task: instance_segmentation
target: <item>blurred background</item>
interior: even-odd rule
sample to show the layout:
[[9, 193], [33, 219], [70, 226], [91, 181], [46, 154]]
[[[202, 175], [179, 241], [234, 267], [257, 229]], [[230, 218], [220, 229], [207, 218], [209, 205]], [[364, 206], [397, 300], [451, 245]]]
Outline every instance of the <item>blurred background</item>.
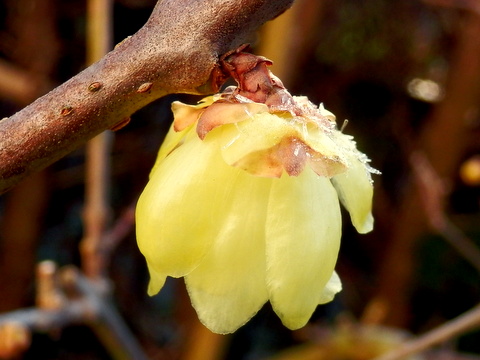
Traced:
[[[273, 69], [293, 95], [306, 95], [315, 103], [321, 103], [336, 115], [339, 126], [348, 118], [344, 132], [355, 136], [358, 148], [372, 159], [371, 165], [383, 173], [375, 176], [374, 232], [358, 236], [345, 215], [343, 238], [337, 269], [345, 288], [331, 304], [319, 307], [307, 327], [293, 332], [284, 328], [268, 304], [246, 325], [231, 336], [214, 335], [199, 324], [181, 280], [170, 280], [160, 294], [151, 298], [146, 295], [148, 276], [144, 261], [135, 244], [133, 207], [147, 179], [158, 149], [171, 122], [170, 103], [177, 99], [193, 103], [200, 98], [186, 95], [165, 97], [135, 113], [127, 127], [105, 134], [100, 147], [80, 148], [42, 172], [32, 175], [0, 198], [0, 358], [12, 359], [143, 359], [263, 360], [370, 359], [401, 343], [404, 337], [421, 335], [476, 306], [480, 299], [480, 45], [480, 2], [473, 0], [296, 0], [293, 8], [251, 36], [253, 51], [274, 61]], [[84, 0], [0, 0], [0, 119], [10, 115], [73, 76], [102, 55], [92, 49], [98, 37], [110, 47], [136, 32], [147, 20], [156, 0], [108, 0], [100, 15], [106, 30], [90, 30], [93, 5]], [[472, 329], [443, 343], [423, 356], [432, 359], [480, 359], [480, 323], [477, 319]], [[102, 301], [106, 308], [98, 313], [81, 312], [80, 316], [62, 313], [53, 321], [40, 322], [44, 312], [54, 313], [85, 298]], [[99, 205], [87, 194], [98, 186], [103, 197]], [[83, 285], [85, 278], [94, 285], [93, 299]], [[117, 333], [132, 339], [132, 345], [118, 340]], [[91, 243], [92, 233], [107, 245]], [[122, 346], [132, 346], [133, 352], [121, 351]]]

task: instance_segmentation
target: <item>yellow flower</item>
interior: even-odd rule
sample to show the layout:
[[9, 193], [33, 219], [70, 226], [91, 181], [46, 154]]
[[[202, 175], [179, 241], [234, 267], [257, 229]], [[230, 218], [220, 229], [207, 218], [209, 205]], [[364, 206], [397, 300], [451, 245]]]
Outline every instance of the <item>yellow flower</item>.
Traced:
[[139, 200], [137, 210], [137, 235], [139, 248], [146, 258], [151, 277], [148, 293], [153, 296], [161, 289], [167, 276], [184, 277], [192, 303], [202, 323], [216, 333], [231, 333], [244, 324], [269, 300], [286, 327], [296, 329], [305, 325], [318, 304], [329, 302], [341, 288], [340, 280], [334, 271], [341, 237], [341, 218], [339, 200], [346, 207], [357, 230], [364, 234], [372, 229], [371, 207], [373, 191], [367, 157], [357, 150], [351, 137], [337, 130], [334, 116], [322, 107], [318, 108], [303, 97], [294, 97], [288, 108], [272, 108], [234, 94], [230, 93], [205, 98], [199, 105], [193, 106], [175, 102], [172, 107], [176, 119], [161, 148], [149, 182]]

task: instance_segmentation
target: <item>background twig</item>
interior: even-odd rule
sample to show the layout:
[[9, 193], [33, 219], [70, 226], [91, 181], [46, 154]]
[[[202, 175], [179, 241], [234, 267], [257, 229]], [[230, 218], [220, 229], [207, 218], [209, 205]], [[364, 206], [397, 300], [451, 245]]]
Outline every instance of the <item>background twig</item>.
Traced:
[[400, 360], [410, 355], [415, 354], [428, 349], [433, 346], [453, 338], [473, 329], [480, 327], [480, 305], [477, 306], [456, 318], [451, 320], [427, 333], [413, 340], [407, 341], [398, 348], [384, 355], [378, 357], [373, 360]]
[[[109, 201], [111, 174], [110, 153], [113, 136], [111, 132], [105, 131], [94, 138], [87, 143], [86, 156], [85, 204], [83, 213], [84, 229], [84, 237], [80, 245], [80, 250], [82, 255], [83, 269], [86, 275], [93, 279], [99, 279], [105, 276], [105, 268], [99, 253], [100, 243], [111, 216]], [[87, 5], [87, 63], [92, 63], [102, 57], [110, 50], [112, 42], [112, 26], [113, 4], [112, 0], [88, 0]]]

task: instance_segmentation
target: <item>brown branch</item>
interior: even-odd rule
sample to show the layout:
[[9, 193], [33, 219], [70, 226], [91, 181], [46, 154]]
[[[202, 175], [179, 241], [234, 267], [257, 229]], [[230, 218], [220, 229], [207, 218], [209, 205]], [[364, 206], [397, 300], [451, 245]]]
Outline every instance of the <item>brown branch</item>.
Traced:
[[214, 91], [217, 84], [211, 83], [211, 74], [217, 63], [219, 56], [237, 47], [246, 40], [248, 35], [266, 21], [280, 14], [292, 4], [292, 0], [164, 0], [158, 2], [149, 20], [135, 35], [126, 39], [101, 60], [16, 114], [0, 121], [0, 193], [6, 191], [27, 174], [42, 169], [104, 130], [110, 128], [150, 102], [170, 93], [208, 93]]
[[[98, 250], [100, 246], [103, 233], [105, 232], [111, 216], [111, 211], [109, 203], [109, 199], [111, 176], [111, 166], [110, 155], [113, 138], [112, 133], [105, 131], [88, 142], [86, 149], [86, 163], [85, 204], [83, 213], [84, 235], [80, 245], [84, 273], [91, 279], [100, 279], [103, 275], [103, 262], [99, 261], [100, 255]], [[111, 49], [113, 6], [113, 0], [88, 0], [87, 5], [88, 12], [87, 21], [87, 62], [92, 63], [102, 57]]]
[[116, 249], [117, 245], [133, 231], [135, 220], [135, 209], [136, 201], [129, 206], [129, 207], [125, 209], [112, 227], [107, 231], [103, 235], [98, 248], [98, 257], [104, 271], [109, 268], [112, 252]]
[[[56, 0], [19, 0], [6, 2], [6, 11], [11, 15], [6, 18], [7, 32], [11, 35], [10, 46], [4, 49], [9, 56], [10, 62], [0, 61], [0, 96], [14, 101], [23, 107], [52, 88], [49, 76], [56, 67], [59, 53], [55, 26], [57, 19], [55, 8]], [[23, 306], [28, 297], [28, 290], [32, 283], [35, 264], [35, 252], [40, 233], [44, 225], [43, 218], [48, 199], [48, 181], [46, 173], [40, 172], [22, 182], [5, 200], [5, 206], [0, 223], [0, 282], [3, 294], [0, 300], [0, 312]]]
[[262, 40], [258, 49], [258, 53], [273, 61], [273, 66], [269, 69], [280, 79], [287, 89], [292, 87], [297, 75], [302, 70], [302, 65], [309, 50], [314, 46], [317, 33], [316, 26], [321, 21], [323, 13], [327, 3], [323, 1], [297, 0], [291, 10], [274, 21], [267, 23], [261, 30]]
[[[14, 325], [18, 332], [31, 331], [48, 332], [75, 324], [81, 324], [88, 325], [96, 334], [115, 360], [147, 360], [146, 356], [126, 325], [111, 303], [103, 295], [104, 291], [86, 278], [74, 267], [66, 267], [57, 271], [51, 262], [40, 264], [40, 272], [44, 272], [38, 278], [43, 294], [44, 301], [38, 304], [46, 306], [14, 311], [0, 315], [0, 339], [4, 332]], [[29, 344], [24, 344], [23, 336], [18, 339], [22, 346], [8, 345], [21, 351], [27, 349]], [[2, 344], [0, 340], [0, 355], [2, 352]], [[57, 302], [60, 296], [62, 300]]]
[[100, 234], [100, 238], [93, 244], [86, 238], [83, 239], [82, 245], [82, 266], [86, 275], [93, 279], [98, 279], [106, 276], [110, 265], [112, 253], [120, 242], [130, 233], [132, 232], [134, 224], [134, 217], [136, 201], [124, 211], [116, 221], [112, 227]]
[[410, 158], [410, 162], [418, 192], [420, 195], [420, 200], [428, 222], [432, 230], [436, 232], [441, 236], [466, 260], [480, 273], [480, 251], [473, 241], [466, 236], [462, 231], [451, 222], [444, 210], [445, 197], [449, 194], [445, 190], [445, 185], [433, 168], [424, 153], [417, 151], [411, 154]]
[[[478, 109], [478, 97], [480, 93], [480, 42], [478, 36], [480, 29], [480, 15], [474, 11], [467, 13], [457, 31], [457, 48], [453, 53], [445, 97], [435, 108], [425, 127], [415, 140], [415, 148], [424, 152], [437, 175], [444, 181], [452, 181], [460, 161], [466, 150], [466, 137], [468, 133], [467, 120], [473, 109]], [[418, 210], [422, 208], [421, 197], [413, 180], [405, 190], [398, 212], [394, 217], [390, 231], [391, 237], [387, 250], [379, 270], [379, 278], [376, 293], [367, 307], [364, 316], [365, 321], [385, 324], [402, 327], [409, 321], [409, 295], [413, 275], [415, 247], [419, 238], [427, 229], [427, 218], [424, 212]], [[406, 134], [401, 140], [405, 142]]]
[[66, 287], [71, 286], [74, 290], [78, 291], [87, 303], [89, 303], [93, 312], [91, 317], [86, 316], [82, 319], [86, 324], [90, 326], [102, 343], [107, 349], [114, 360], [147, 360], [146, 356], [120, 315], [102, 294], [104, 289], [98, 288], [90, 281], [86, 278], [74, 267], [64, 267], [61, 276], [61, 280]]
[[46, 89], [51, 88], [49, 81], [43, 77], [22, 69], [15, 65], [0, 59], [0, 96], [5, 99], [7, 99], [23, 106], [29, 103], [42, 94], [46, 92]]
[[111, 209], [109, 204], [110, 180], [110, 153], [112, 140], [112, 134], [107, 132], [103, 132], [88, 142], [86, 152], [87, 156], [86, 165], [85, 204], [83, 212], [84, 236], [80, 244], [80, 248], [82, 259], [82, 269], [89, 278], [99, 278], [104, 275], [102, 263], [99, 259], [100, 258], [99, 249], [101, 246], [101, 240], [106, 230], [110, 220], [111, 214]]
[[455, 318], [415, 339], [406, 342], [396, 349], [395, 349], [388, 353], [374, 359], [375, 360], [399, 360], [404, 359], [408, 356], [421, 352], [441, 343], [458, 336], [466, 332], [480, 327], [480, 305], [477, 305], [463, 314]]

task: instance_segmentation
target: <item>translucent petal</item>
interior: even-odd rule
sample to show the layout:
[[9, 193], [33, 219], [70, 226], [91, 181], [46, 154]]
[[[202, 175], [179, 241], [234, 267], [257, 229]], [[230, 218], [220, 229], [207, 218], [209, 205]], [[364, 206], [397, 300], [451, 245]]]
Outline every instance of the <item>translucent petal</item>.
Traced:
[[244, 121], [256, 114], [263, 112], [264, 113], [268, 112], [268, 108], [265, 104], [253, 103], [241, 103], [235, 104], [219, 101], [205, 109], [200, 118], [197, 127], [197, 132], [200, 138], [204, 139], [207, 133], [218, 126], [233, 123]]
[[291, 329], [296, 329], [305, 325], [321, 299], [323, 290], [332, 275], [338, 254], [341, 232], [341, 218], [338, 197], [329, 179], [317, 175], [308, 167], [297, 177], [283, 177], [273, 182], [269, 203], [266, 226], [267, 282], [271, 302], [275, 311], [285, 325]]
[[351, 158], [349, 168], [346, 172], [337, 175], [332, 178], [332, 182], [337, 192], [343, 206], [348, 210], [353, 224], [359, 233], [367, 233], [373, 229], [373, 217], [371, 213], [373, 193], [373, 187], [370, 174], [364, 162], [356, 158]]
[[[293, 118], [289, 115], [283, 116], [267, 113], [254, 114], [250, 119], [234, 124], [230, 124], [222, 126], [222, 156], [228, 164], [242, 168], [256, 175], [263, 176], [280, 176], [282, 167], [288, 170], [297, 161], [306, 161], [305, 158], [297, 158], [296, 150], [301, 150], [304, 156], [308, 150], [311, 165], [318, 174], [332, 176], [345, 170], [343, 151], [315, 124], [306, 125], [304, 118]], [[287, 147], [283, 146], [275, 148], [279, 143], [293, 145]], [[304, 165], [300, 164], [294, 168], [303, 169]], [[257, 165], [260, 158], [264, 164]], [[296, 144], [303, 144], [302, 147], [294, 146]]]
[[182, 103], [178, 101], [173, 102], [171, 107], [174, 115], [175, 120], [165, 138], [158, 154], [155, 165], [152, 170], [152, 173], [158, 164], [177, 147], [182, 144], [184, 138], [194, 124], [205, 107], [213, 103], [213, 96], [202, 99], [197, 105], [190, 105]]
[[341, 163], [345, 163], [346, 159], [343, 150], [336, 141], [334, 134], [337, 130], [324, 129], [323, 127], [309, 127], [309, 129], [305, 136], [305, 143], [311, 147], [315, 151], [324, 159], [329, 161]]
[[225, 164], [219, 154], [217, 144], [200, 140], [192, 128], [185, 139], [185, 143], [164, 159], [157, 167], [139, 200], [136, 211], [138, 244], [150, 267], [159, 273], [175, 277], [184, 276], [193, 270], [202, 259], [221, 229], [228, 205], [228, 200], [233, 190], [229, 182], [235, 170]]
[[192, 127], [191, 126], [182, 131], [175, 131], [172, 125], [163, 142], [156, 159], [154, 166], [151, 171], [151, 175], [155, 171], [157, 167], [165, 158], [167, 156], [178, 147], [182, 144], [184, 139], [186, 135]]
[[265, 280], [265, 218], [271, 180], [264, 178], [257, 178], [237, 169], [237, 176], [232, 178], [230, 184], [236, 191], [230, 195], [231, 207], [226, 210], [228, 214], [223, 223], [223, 227], [211, 249], [197, 268], [185, 277], [185, 279], [192, 303], [198, 314], [200, 321], [213, 332], [225, 334], [233, 332], [248, 321], [262, 306], [268, 300], [268, 296]]
[[283, 118], [276, 115], [265, 112], [266, 113], [256, 114], [249, 119], [239, 123], [222, 126], [222, 133], [221, 148], [223, 157], [228, 164], [234, 164], [245, 156], [256, 151], [268, 149], [281, 142], [284, 137], [296, 137], [300, 136], [294, 125]]
[[197, 105], [190, 105], [177, 101], [173, 102], [171, 106], [172, 110], [174, 114], [174, 121], [173, 126], [176, 131], [181, 131], [194, 124], [198, 119], [204, 108], [210, 105], [215, 101], [213, 96], [203, 98]]
[[331, 112], [324, 107], [323, 103], [320, 103], [318, 107], [320, 114], [326, 118], [333, 123], [335, 123], [336, 119], [336, 116]]
[[152, 296], [158, 293], [164, 285], [166, 280], [167, 276], [161, 273], [160, 273], [153, 268], [149, 266], [148, 267], [148, 262], [147, 265], [149, 270], [150, 276], [150, 281], [148, 287], [148, 295]]
[[319, 304], [324, 304], [329, 302], [333, 300], [335, 295], [341, 291], [342, 289], [342, 284], [340, 279], [337, 273], [334, 271], [330, 279], [323, 290], [320, 297]]

